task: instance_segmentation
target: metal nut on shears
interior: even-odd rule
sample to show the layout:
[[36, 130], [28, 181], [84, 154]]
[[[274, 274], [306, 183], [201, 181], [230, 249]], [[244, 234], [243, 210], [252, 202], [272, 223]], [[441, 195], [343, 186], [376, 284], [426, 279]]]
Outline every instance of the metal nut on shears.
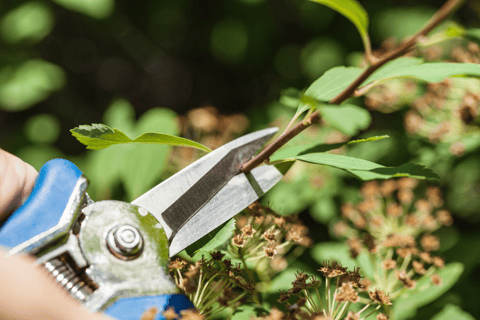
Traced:
[[113, 228], [109, 232], [107, 238], [107, 245], [112, 254], [118, 258], [124, 260], [131, 260], [137, 258], [141, 254], [143, 247], [143, 238], [141, 234], [138, 229], [128, 224], [124, 224]]

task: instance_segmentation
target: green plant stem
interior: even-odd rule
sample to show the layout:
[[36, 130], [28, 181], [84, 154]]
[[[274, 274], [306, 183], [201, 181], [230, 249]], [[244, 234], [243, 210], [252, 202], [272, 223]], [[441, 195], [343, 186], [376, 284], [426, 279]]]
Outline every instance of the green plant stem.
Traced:
[[382, 306], [380, 305], [379, 304], [376, 308], [364, 317], [360, 319], [362, 320], [367, 318], [375, 312]]
[[[255, 283], [254, 275], [253, 274], [251, 270], [247, 267], [246, 260], [245, 260], [242, 248], [239, 248], [240, 258], [243, 264], [244, 264], [245, 270], [250, 280], [251, 281]], [[257, 291], [255, 290], [254, 289], [252, 296], [253, 299], [256, 304], [261, 305], [261, 303], [260, 298]]]
[[[393, 60], [401, 56], [411, 50], [419, 39], [425, 36], [440, 24], [460, 6], [466, 0], [448, 0], [434, 15], [421, 30], [394, 49], [386, 53], [385, 55], [374, 61], [364, 70], [360, 76], [356, 79], [341, 93], [328, 102], [332, 104], [339, 104], [343, 102], [354, 95], [356, 89], [359, 88], [364, 81], [377, 70], [388, 62]], [[243, 165], [240, 171], [244, 173], [249, 172], [254, 168], [266, 161], [272, 154], [289, 141], [310, 126], [310, 125], [319, 121], [321, 117], [318, 110], [311, 114], [309, 118], [300, 122], [287, 131], [281, 134], [277, 139], [249, 161]]]

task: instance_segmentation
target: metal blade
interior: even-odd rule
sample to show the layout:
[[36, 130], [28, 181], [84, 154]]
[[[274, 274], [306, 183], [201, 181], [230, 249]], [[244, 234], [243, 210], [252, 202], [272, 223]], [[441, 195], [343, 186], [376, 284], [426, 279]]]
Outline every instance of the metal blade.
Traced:
[[222, 146], [208, 154], [134, 200], [132, 204], [140, 206], [152, 213], [162, 225], [170, 240], [182, 227], [188, 221], [224, 186], [236, 175], [244, 162], [250, 159], [267, 140], [276, 132], [279, 128], [268, 128], [243, 136]]
[[200, 210], [189, 220], [173, 238], [170, 245], [169, 253], [170, 257], [176, 254], [195, 242], [234, 216], [260, 197], [281, 180], [282, 174], [273, 166], [264, 165], [256, 168], [247, 174], [240, 174], [235, 176]]

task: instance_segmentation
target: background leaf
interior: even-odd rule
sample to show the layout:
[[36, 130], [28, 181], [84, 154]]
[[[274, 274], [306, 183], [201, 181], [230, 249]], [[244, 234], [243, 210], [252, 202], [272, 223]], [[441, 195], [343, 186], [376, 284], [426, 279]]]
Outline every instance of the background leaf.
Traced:
[[335, 128], [346, 135], [353, 136], [357, 134], [361, 130], [367, 129], [372, 120], [369, 112], [365, 109], [355, 105], [345, 103], [340, 105], [323, 105], [319, 108], [319, 112], [326, 121]]
[[432, 316], [431, 320], [453, 320], [451, 319], [460, 320], [476, 320], [473, 316], [468, 313], [464, 311], [458, 306], [450, 304], [447, 304], [442, 310], [433, 317]]
[[419, 179], [438, 179], [439, 177], [429, 169], [419, 165], [411, 163], [404, 164], [398, 167], [386, 167], [366, 160], [340, 155], [324, 153], [311, 153], [294, 157], [296, 159], [307, 162], [329, 166], [344, 170], [354, 175], [363, 180], [382, 179], [387, 179], [395, 177], [406, 177], [406, 176]]
[[311, 84], [305, 92], [306, 96], [325, 102], [330, 100], [342, 92], [353, 81], [362, 73], [362, 69], [355, 67], [342, 67], [335, 67], [327, 71], [319, 78]]
[[103, 124], [92, 124], [91, 126], [87, 125], [82, 125], [76, 128], [71, 129], [72, 135], [89, 149], [100, 150], [116, 144], [131, 143], [145, 143], [160, 144], [176, 146], [193, 147], [205, 151], [210, 152], [210, 149], [194, 141], [172, 135], [160, 133], [152, 133], [150, 132], [142, 134], [133, 140], [128, 137], [120, 130], [113, 128], [113, 129]]
[[324, 5], [338, 12], [344, 16], [348, 19], [355, 25], [361, 36], [364, 43], [365, 48], [370, 48], [370, 42], [368, 36], [368, 27], [369, 21], [368, 14], [358, 1], [354, 0], [344, 0], [340, 1], [330, 0], [310, 0]]
[[331, 150], [337, 149], [345, 145], [350, 144], [354, 144], [358, 143], [375, 141], [384, 139], [389, 137], [387, 134], [382, 136], [374, 136], [372, 137], [353, 140], [346, 142], [332, 144], [316, 143], [295, 146], [287, 148], [283, 148], [277, 151], [270, 157], [270, 161], [277, 161], [283, 159], [289, 159], [293, 158], [298, 155], [301, 155], [311, 153], [325, 152]]
[[365, 85], [374, 81], [400, 77], [409, 78], [413, 78], [428, 82], [439, 82], [446, 78], [454, 76], [467, 76], [480, 77], [480, 65], [472, 63], [458, 63], [436, 62], [434, 63], [429, 63], [409, 65], [392, 69], [383, 70], [379, 68], [378, 73], [373, 74], [361, 85]]
[[[399, 320], [406, 319], [414, 315], [417, 309], [435, 300], [452, 287], [456, 283], [463, 271], [463, 265], [460, 263], [450, 263], [436, 273], [444, 280], [440, 286], [434, 286], [429, 278], [425, 278], [417, 282], [416, 289], [411, 291], [407, 291], [401, 298], [396, 300], [393, 306], [394, 310], [395, 318]], [[453, 320], [457, 318], [449, 318]]]

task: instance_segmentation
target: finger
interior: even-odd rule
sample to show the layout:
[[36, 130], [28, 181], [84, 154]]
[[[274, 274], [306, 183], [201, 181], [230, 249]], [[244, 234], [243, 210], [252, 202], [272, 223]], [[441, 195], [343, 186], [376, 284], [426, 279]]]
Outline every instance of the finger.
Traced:
[[21, 205], [31, 192], [35, 183], [37, 172], [34, 168], [17, 157], [1, 149], [0, 150], [0, 220], [4, 219], [12, 212]]
[[2, 288], [0, 291], [0, 318], [10, 320], [27, 319], [44, 320], [42, 319], [57, 320], [84, 320], [105, 320], [110, 319], [97, 313], [91, 313], [72, 297], [58, 284], [54, 280], [52, 276], [30, 256], [22, 255], [11, 256], [7, 258], [4, 253], [0, 251], [0, 281]]

